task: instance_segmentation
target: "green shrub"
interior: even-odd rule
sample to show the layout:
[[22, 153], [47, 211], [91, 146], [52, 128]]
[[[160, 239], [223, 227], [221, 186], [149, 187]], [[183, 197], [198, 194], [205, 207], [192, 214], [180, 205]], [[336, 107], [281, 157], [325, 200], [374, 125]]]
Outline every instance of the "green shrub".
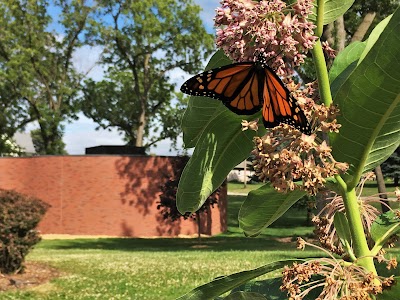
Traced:
[[35, 244], [41, 240], [38, 232], [35, 228], [49, 207], [50, 205], [36, 198], [18, 193], [14, 191], [4, 190], [0, 189], [0, 273], [17, 273], [23, 271], [23, 264], [25, 257]]

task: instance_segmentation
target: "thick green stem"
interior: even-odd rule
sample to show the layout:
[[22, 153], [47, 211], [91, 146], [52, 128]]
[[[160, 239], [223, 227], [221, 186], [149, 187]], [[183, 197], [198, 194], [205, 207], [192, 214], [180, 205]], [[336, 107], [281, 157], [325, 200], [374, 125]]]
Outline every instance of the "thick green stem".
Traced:
[[369, 271], [374, 273], [375, 275], [377, 274], [371, 253], [368, 247], [361, 218], [359, 206], [356, 194], [355, 189], [350, 189], [352, 190], [346, 192], [343, 196], [344, 203], [346, 212], [346, 216], [349, 222], [349, 227], [352, 239], [354, 253], [357, 258], [357, 264], [364, 267]]
[[[377, 273], [374, 264], [373, 258], [369, 249], [365, 235], [356, 194], [354, 188], [349, 189], [347, 185], [341, 177], [338, 175], [335, 177], [340, 188], [345, 207], [346, 214], [349, 224], [352, 241], [353, 251], [357, 259], [356, 263], [376, 275]], [[330, 106], [332, 103], [332, 98], [327, 68], [325, 58], [323, 52], [321, 41], [318, 39], [312, 51], [314, 63], [316, 70], [318, 81], [320, 96], [325, 106]], [[317, 27], [315, 31], [316, 35], [320, 38], [322, 34], [323, 28], [324, 0], [317, 0]]]
[[312, 51], [314, 63], [317, 75], [318, 81], [319, 90], [322, 101], [326, 106], [330, 106], [332, 102], [332, 98], [329, 81], [328, 73], [325, 59], [322, 48], [321, 41], [318, 39]]
[[326, 106], [330, 106], [332, 102], [332, 98], [331, 89], [329, 82], [328, 71], [326, 67], [326, 63], [324, 53], [322, 50], [322, 45], [320, 39], [324, 30], [324, 10], [325, 0], [317, 0], [317, 19], [315, 24], [317, 27], [315, 30], [315, 34], [318, 38], [313, 48], [312, 52], [315, 68], [317, 75], [319, 91], [322, 101]]
[[347, 186], [343, 179], [337, 174], [335, 177], [340, 188], [344, 203], [345, 206], [346, 216], [348, 220], [353, 246], [354, 253], [357, 258], [357, 264], [364, 267], [368, 270], [376, 275], [376, 270], [374, 264], [372, 255], [370, 251], [366, 240], [363, 226], [357, 197], [355, 189], [347, 190]]
[[315, 34], [318, 38], [314, 47], [312, 51], [314, 63], [317, 75], [318, 82], [319, 88], [320, 96], [325, 106], [330, 106], [332, 102], [332, 98], [330, 88], [328, 73], [325, 59], [320, 38], [323, 32], [324, 5], [325, 0], [317, 0], [317, 8], [316, 27]]

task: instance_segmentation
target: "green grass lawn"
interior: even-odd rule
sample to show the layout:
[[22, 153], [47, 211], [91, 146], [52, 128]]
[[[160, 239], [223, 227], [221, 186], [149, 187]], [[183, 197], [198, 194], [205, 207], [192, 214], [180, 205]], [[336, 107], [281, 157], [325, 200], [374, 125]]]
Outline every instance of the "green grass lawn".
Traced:
[[194, 288], [219, 276], [257, 267], [280, 259], [310, 257], [319, 257], [321, 253], [313, 250], [299, 251], [295, 249], [295, 244], [281, 241], [280, 237], [288, 237], [306, 236], [312, 234], [312, 228], [305, 226], [306, 212], [295, 208], [290, 209], [284, 216], [256, 238], [245, 238], [237, 227], [237, 213], [244, 196], [230, 196], [228, 208], [228, 232], [211, 238], [203, 238], [200, 243], [195, 239], [160, 238], [156, 239], [122, 238], [85, 239], [69, 240], [43, 240], [28, 257], [28, 261], [38, 261], [47, 263], [59, 269], [64, 275], [47, 284], [23, 291], [0, 293], [0, 299], [142, 299], [174, 299]]
[[[229, 182], [228, 185], [228, 192], [235, 193], [241, 193], [246, 194], [252, 190], [256, 189], [262, 186], [264, 184], [260, 183], [257, 183], [247, 184], [245, 188], [243, 183], [239, 183]], [[365, 183], [363, 191], [362, 196], [370, 196], [378, 193], [378, 190], [376, 181], [369, 181]], [[386, 180], [386, 188], [387, 192], [394, 192], [395, 188], [393, 181]]]
[[181, 241], [164, 239], [152, 240], [142, 240], [138, 239], [120, 240], [105, 239], [99, 240], [81, 240], [77, 243], [69, 241], [51, 242], [45, 242], [30, 255], [29, 259], [47, 262], [63, 271], [64, 276], [50, 283], [25, 292], [0, 294], [0, 299], [174, 299], [195, 287], [222, 275], [257, 267], [267, 263], [284, 258], [295, 257], [316, 256], [315, 252], [300, 252], [293, 250], [282, 251], [283, 247], [273, 246], [271, 250], [261, 251], [270, 248], [270, 243], [252, 243], [245, 251], [242, 245], [247, 243], [242, 239], [231, 241], [224, 239], [210, 239], [204, 244], [210, 247], [196, 249], [196, 242]]
[[293, 208], [280, 220], [270, 228], [264, 230], [259, 238], [245, 238], [237, 227], [237, 213], [244, 196], [229, 196], [228, 232], [211, 238], [203, 238], [200, 243], [195, 239], [182, 239], [170, 238], [148, 239], [131, 238], [121, 239], [112, 238], [65, 240], [43, 240], [27, 258], [31, 261], [46, 262], [62, 271], [63, 276], [49, 283], [26, 291], [1, 293], [0, 299], [174, 299], [195, 287], [222, 275], [253, 268], [281, 259], [297, 257], [319, 256], [317, 251], [296, 251], [294, 243], [281, 242], [275, 238], [311, 234], [313, 228], [304, 226], [306, 213]]

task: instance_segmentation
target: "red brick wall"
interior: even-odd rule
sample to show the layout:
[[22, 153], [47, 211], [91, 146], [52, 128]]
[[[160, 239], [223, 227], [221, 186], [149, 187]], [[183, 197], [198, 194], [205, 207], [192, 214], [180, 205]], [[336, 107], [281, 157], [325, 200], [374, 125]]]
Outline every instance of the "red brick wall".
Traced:
[[[172, 223], [164, 221], [157, 209], [157, 203], [159, 199], [160, 189], [171, 169], [171, 160], [180, 158], [169, 157], [139, 156], [95, 156], [44, 156], [20, 158], [0, 158], [0, 188], [13, 190], [37, 197], [52, 205], [38, 228], [45, 234], [105, 235], [116, 236], [166, 236], [189, 235], [197, 233], [196, 223], [188, 219]], [[203, 228], [203, 232], [207, 234], [216, 234], [226, 230], [226, 188], [219, 202], [204, 219], [206, 223]]]

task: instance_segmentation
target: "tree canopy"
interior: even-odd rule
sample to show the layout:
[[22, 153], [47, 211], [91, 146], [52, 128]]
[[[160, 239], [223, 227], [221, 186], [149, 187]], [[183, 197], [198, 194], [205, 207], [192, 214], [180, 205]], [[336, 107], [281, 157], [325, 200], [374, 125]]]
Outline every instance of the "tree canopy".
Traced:
[[[333, 22], [324, 26], [323, 40], [328, 42], [331, 47], [339, 52], [344, 49], [345, 46], [354, 41], [363, 41], [370, 33], [377, 24], [394, 11], [398, 4], [398, 0], [384, 0], [379, 2], [372, 0], [355, 0], [353, 4], [345, 14], [339, 17]], [[315, 78], [316, 76], [312, 62], [311, 55], [306, 59], [306, 63], [297, 69], [298, 74], [304, 82], [309, 82]], [[330, 66], [334, 59], [328, 57], [328, 66]]]
[[[191, 73], [197, 72], [213, 47], [212, 36], [207, 34], [199, 17], [200, 8], [190, 0], [148, 1], [100, 1], [93, 3], [89, 1], [71, 0], [36, 1], [32, 0], [7, 0], [0, 3], [1, 25], [0, 40], [0, 107], [3, 113], [0, 118], [0, 133], [11, 137], [17, 130], [24, 129], [27, 123], [36, 121], [40, 127], [33, 134], [42, 154], [65, 154], [63, 139], [65, 123], [75, 120], [80, 109], [103, 128], [116, 127], [123, 133], [128, 144], [148, 147], [165, 138], [176, 140], [179, 133], [179, 125], [185, 102], [184, 96], [175, 93], [175, 86], [170, 78], [171, 72], [179, 69]], [[88, 78], [82, 86], [85, 75], [78, 72], [73, 63], [73, 54], [84, 45], [98, 45], [104, 50], [100, 63], [105, 70], [105, 78], [98, 83]]]
[[63, 122], [70, 120], [75, 116], [77, 109], [74, 101], [79, 89], [80, 81], [82, 76], [76, 72], [72, 63], [73, 52], [82, 45], [80, 37], [86, 25], [86, 20], [91, 8], [85, 5], [85, 1], [72, 0], [68, 1], [62, 0], [51, 2], [63, 11], [56, 22], [59, 29], [58, 33], [49, 29], [53, 21], [49, 13], [49, 1], [19, 0], [7, 0], [0, 3], [0, 25], [2, 29], [0, 35], [0, 81], [2, 85], [0, 89], [2, 105], [7, 106], [7, 119], [3, 122], [8, 123], [8, 131], [19, 129], [29, 122], [36, 120], [39, 125], [40, 135], [43, 142], [43, 150], [45, 154], [60, 154], [60, 142], [63, 132]]
[[175, 85], [171, 81], [169, 77], [171, 71], [178, 69], [191, 73], [198, 71], [202, 65], [202, 61], [213, 47], [212, 37], [205, 30], [199, 17], [200, 8], [189, 0], [126, 1], [122, 2], [99, 1], [96, 13], [91, 16], [90, 23], [91, 25], [87, 40], [93, 44], [104, 46], [104, 51], [101, 62], [107, 69], [105, 79], [99, 82], [91, 80], [86, 81], [82, 101], [82, 109], [85, 115], [91, 118], [103, 128], [115, 127], [124, 133], [128, 144], [147, 147], [165, 138], [175, 139], [179, 133], [178, 127], [183, 108], [182, 103], [182, 97], [176, 97], [174, 91]]

